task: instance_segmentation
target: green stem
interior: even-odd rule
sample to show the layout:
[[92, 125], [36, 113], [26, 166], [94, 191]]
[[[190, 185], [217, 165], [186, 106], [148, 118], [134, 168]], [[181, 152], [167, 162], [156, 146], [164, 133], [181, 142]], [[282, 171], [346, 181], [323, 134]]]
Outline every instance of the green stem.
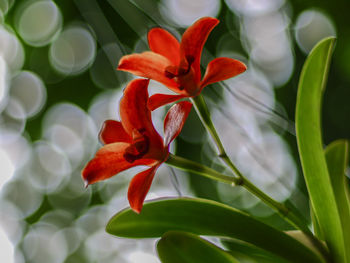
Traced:
[[325, 258], [329, 257], [328, 253], [323, 244], [317, 239], [303, 222], [293, 211], [288, 208], [283, 204], [276, 201], [267, 195], [243, 177], [238, 178], [222, 174], [211, 168], [201, 164], [184, 158], [176, 155], [170, 154], [166, 162], [169, 165], [185, 171], [190, 172], [204, 176], [211, 179], [229, 184], [233, 186], [241, 186], [245, 188], [250, 192], [262, 200], [266, 204], [276, 211], [288, 222], [303, 232], [318, 249]]
[[[256, 196], [266, 204], [276, 211], [287, 221], [295, 227], [303, 232], [319, 250], [323, 255], [327, 258], [328, 253], [321, 242], [314, 236], [307, 226], [304, 219], [300, 218], [297, 214], [283, 204], [271, 198], [258, 188], [246, 178], [243, 175], [239, 170], [233, 163], [226, 153], [226, 152], [218, 134], [212, 121], [211, 116], [205, 101], [202, 95], [199, 95], [191, 99], [194, 105], [198, 115], [202, 122], [205, 127], [210, 134], [217, 148], [219, 153], [219, 157], [227, 164], [236, 176], [237, 177], [229, 177], [231, 180], [231, 184], [243, 186], [245, 188], [254, 195]], [[193, 172], [198, 174], [197, 170], [190, 170]], [[181, 167], [175, 166], [177, 167], [181, 169]]]
[[229, 184], [237, 185], [239, 183], [240, 179], [230, 176], [224, 175], [211, 168], [196, 162], [186, 159], [182, 157], [171, 154], [169, 154], [169, 156], [166, 162], [167, 164], [182, 170], [195, 173], [217, 181], [223, 182]]
[[211, 119], [210, 113], [207, 106], [205, 101], [202, 95], [199, 95], [191, 99], [194, 105], [198, 115], [202, 122], [205, 127], [210, 134], [215, 143], [216, 146], [219, 152], [219, 156], [231, 169], [235, 174], [237, 176], [240, 178], [244, 177], [243, 176], [227, 155], [219, 136]]

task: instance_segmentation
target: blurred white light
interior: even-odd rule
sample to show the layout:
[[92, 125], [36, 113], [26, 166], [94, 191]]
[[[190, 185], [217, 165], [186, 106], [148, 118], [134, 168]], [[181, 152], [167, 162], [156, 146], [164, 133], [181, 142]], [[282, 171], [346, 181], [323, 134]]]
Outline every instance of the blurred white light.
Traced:
[[98, 130], [101, 129], [102, 126], [105, 120], [112, 119], [116, 120], [120, 120], [119, 117], [119, 107], [118, 105], [120, 100], [122, 96], [122, 91], [119, 89], [115, 91], [107, 91], [95, 97], [92, 102], [89, 108], [88, 112], [91, 117], [93, 120]]
[[66, 175], [70, 172], [70, 168], [69, 165], [64, 157], [61, 152], [56, 149], [50, 145], [43, 142], [41, 143], [36, 143], [34, 148], [36, 153], [38, 156], [40, 164], [47, 172], [55, 173], [53, 174], [57, 175]]
[[55, 105], [48, 110], [44, 117], [43, 124], [43, 132], [48, 131], [52, 125], [60, 125], [65, 126], [68, 128], [82, 139], [85, 139], [90, 136], [95, 136], [97, 132], [96, 129], [88, 115], [80, 108], [77, 105], [68, 103], [61, 103]]
[[17, 37], [2, 26], [0, 24], [0, 56], [2, 56], [5, 60], [11, 72], [15, 72], [20, 69], [21, 69], [24, 63], [24, 54], [25, 56], [24, 50], [20, 42]]
[[[104, 229], [100, 229], [88, 237], [85, 242], [85, 250], [87, 254], [89, 259], [93, 261], [103, 261], [101, 259], [116, 251], [120, 249], [118, 246], [119, 242], [116, 242], [116, 239], [112, 236], [107, 233]], [[125, 250], [123, 250], [124, 254]]]
[[14, 120], [20, 122], [22, 122], [22, 120], [26, 121], [26, 113], [24, 108], [20, 101], [19, 101], [15, 98], [10, 97], [10, 98], [6, 107], [5, 112], [6, 114]]
[[315, 44], [322, 39], [329, 36], [336, 36], [336, 30], [330, 18], [323, 13], [319, 11], [310, 9], [312, 10], [307, 10], [301, 13], [298, 17], [296, 21], [295, 30], [295, 36], [297, 43], [303, 52], [309, 53]]
[[22, 134], [24, 130], [26, 122], [25, 113], [23, 108], [21, 104], [15, 99], [10, 98], [7, 103], [6, 107], [0, 116], [0, 133], [2, 138], [8, 137], [10, 139], [14, 139]]
[[213, 17], [217, 16], [217, 15], [220, 10], [221, 5], [220, 0], [190, 0], [192, 1], [184, 0], [164, 0], [160, 3], [161, 5], [160, 10], [163, 16], [168, 20], [170, 19], [175, 25], [186, 27], [192, 24], [198, 19], [202, 17], [208, 16]]
[[36, 46], [37, 47], [46, 45], [51, 42], [54, 37], [58, 34], [61, 28], [62, 24], [62, 16], [59, 9], [56, 4], [52, 1], [48, 1], [38, 0], [40, 1], [31, 2], [24, 7], [18, 15], [17, 28], [19, 34], [26, 43], [32, 46]]
[[68, 250], [68, 254], [71, 254], [75, 252], [80, 246], [82, 242], [83, 236], [84, 238], [83, 232], [80, 228], [74, 227], [66, 227], [68, 228], [64, 228], [55, 234], [63, 237], [61, 238], [64, 238], [67, 245]]
[[9, 181], [2, 190], [1, 195], [1, 199], [6, 200], [14, 204], [18, 208], [21, 213], [19, 216], [23, 218], [28, 216], [38, 209], [43, 199], [42, 195], [32, 187], [32, 179], [33, 179], [29, 173], [22, 171], [17, 174], [16, 173], [17, 179]]
[[[270, 38], [285, 32], [283, 31], [288, 28], [289, 20], [284, 13], [277, 12], [274, 12], [256, 17], [252, 17], [246, 16], [243, 19], [243, 27], [244, 31], [242, 33], [248, 37], [252, 45], [257, 45], [261, 40], [268, 41]], [[286, 38], [286, 35], [281, 35], [281, 38]], [[283, 39], [283, 41], [287, 41], [289, 39]]]
[[84, 163], [84, 157], [90, 157], [95, 152], [98, 141], [98, 130], [90, 117], [80, 108], [76, 105], [67, 103], [61, 103], [55, 105], [48, 110], [44, 117], [42, 128], [44, 136], [48, 140], [59, 149], [68, 157], [73, 169], [82, 163]]
[[1, 211], [6, 211], [1, 215], [0, 220], [0, 230], [2, 225], [4, 231], [5, 231], [8, 238], [11, 242], [11, 243], [15, 245], [19, 243], [21, 241], [26, 224], [24, 220], [22, 220], [23, 216], [23, 214], [14, 203], [11, 202], [4, 199], [0, 201], [0, 207]]
[[8, 239], [5, 233], [0, 226], [0, 257], [2, 261], [3, 262], [10, 263], [14, 263], [14, 250], [13, 246], [9, 240]]
[[61, 235], [56, 235], [58, 229], [51, 225], [41, 224], [43, 225], [34, 225], [30, 230], [23, 240], [23, 246], [25, 257], [29, 261], [39, 263], [63, 263], [66, 258], [68, 254], [68, 250], [67, 245], [63, 236]]
[[287, 30], [289, 25], [289, 19], [285, 13], [286, 12], [272, 12], [267, 14], [251, 17], [246, 15], [243, 20], [241, 34], [245, 48], [250, 55], [250, 59], [253, 60], [275, 85], [281, 86], [289, 80], [294, 68], [294, 61], [289, 34]]
[[7, 13], [12, 6], [15, 0], [0, 0], [0, 9], [4, 15]]
[[1, 54], [0, 55], [0, 112], [1, 112], [6, 104], [6, 102], [8, 95], [8, 73], [7, 66], [6, 62]]
[[[273, 109], [275, 104], [273, 89], [272, 85], [266, 77], [260, 72], [252, 67], [248, 66], [249, 69], [242, 75], [228, 80], [226, 82], [230, 89], [224, 91], [224, 101], [221, 108], [226, 111], [226, 114], [243, 126], [246, 125], [250, 126], [256, 121], [261, 124], [266, 123], [272, 115], [266, 114], [266, 108]], [[247, 115], [253, 116], [251, 118]], [[260, 106], [264, 104], [264, 107]], [[251, 119], [255, 119], [255, 121]]]
[[108, 220], [112, 216], [115, 211], [112, 212], [108, 210], [108, 208], [104, 205], [100, 205], [98, 206], [94, 206], [89, 208], [88, 210], [84, 212], [84, 214], [75, 221], [75, 226], [81, 228], [86, 234], [91, 235], [95, 233], [98, 233], [101, 229], [105, 229], [105, 226]]
[[237, 12], [243, 15], [250, 15], [252, 16], [265, 14], [276, 10], [282, 6], [284, 4], [285, 0], [225, 0], [226, 3], [233, 12]]
[[31, 163], [31, 169], [29, 174], [32, 183], [38, 190], [50, 193], [56, 189], [67, 177], [71, 172], [71, 167], [69, 162], [65, 154], [59, 149], [53, 145], [47, 142], [43, 141], [39, 141], [33, 144], [33, 151]]
[[70, 225], [74, 219], [74, 218], [73, 214], [67, 211], [60, 209], [55, 209], [45, 213], [40, 219], [40, 223], [43, 223], [55, 226], [60, 229]]
[[249, 171], [249, 178], [264, 191], [267, 192], [275, 199], [282, 202], [288, 198], [295, 189], [297, 176], [295, 165], [285, 143], [278, 135], [273, 132], [264, 132], [262, 137], [258, 140], [244, 148], [240, 150], [239, 156], [240, 162], [244, 170]]
[[12, 79], [11, 84], [10, 92], [10, 96], [18, 101], [22, 106], [25, 112], [25, 117], [29, 118], [37, 114], [41, 110], [44, 105], [46, 101], [46, 89], [43, 82], [38, 75], [32, 72], [26, 71], [22, 71]]
[[23, 254], [21, 250], [17, 249], [15, 250], [14, 261], [16, 263], [26, 263], [26, 261]]
[[85, 152], [82, 138], [76, 133], [66, 126], [61, 125], [57, 125], [53, 124], [49, 129], [45, 131], [45, 135], [50, 141], [50, 142], [56, 146], [66, 154], [70, 160], [73, 167], [75, 167], [81, 164]]
[[49, 53], [49, 57], [51, 65], [59, 72], [63, 74], [68, 74], [75, 75], [81, 73], [90, 67], [94, 60], [96, 51], [96, 43], [94, 38], [90, 32], [86, 29], [82, 27], [77, 26], [73, 26], [67, 28], [61, 32], [60, 36], [51, 44]]
[[0, 191], [1, 191], [4, 184], [13, 176], [15, 168], [8, 155], [4, 150], [0, 148], [0, 165], [1, 169], [0, 178]]
[[54, 189], [48, 197], [50, 204], [56, 209], [62, 209], [76, 213], [85, 209], [89, 204], [91, 199], [92, 193], [92, 187], [85, 188], [83, 180], [81, 177], [80, 169], [76, 171], [65, 177], [64, 183]]
[[137, 263], [141, 262], [154, 263], [160, 263], [159, 258], [158, 260], [157, 256], [147, 253], [146, 253], [142, 251], [135, 251], [131, 253], [130, 253], [127, 259], [128, 259], [128, 263]]

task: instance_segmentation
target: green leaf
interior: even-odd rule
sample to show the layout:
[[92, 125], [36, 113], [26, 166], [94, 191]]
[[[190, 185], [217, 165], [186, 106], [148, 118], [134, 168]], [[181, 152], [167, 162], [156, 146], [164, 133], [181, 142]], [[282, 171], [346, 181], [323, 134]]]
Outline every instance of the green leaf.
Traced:
[[239, 263], [235, 258], [225, 251], [211, 243], [201, 238], [196, 235], [184, 232], [170, 231], [165, 234], [160, 240], [157, 245], [157, 249], [159, 257], [163, 263], [199, 263], [197, 262], [206, 263], [211, 263], [215, 262], [226, 263]]
[[259, 248], [248, 243], [235, 239], [229, 239], [225, 240], [222, 240], [222, 243], [229, 251], [238, 261], [254, 263], [287, 263], [290, 262], [269, 252], [265, 250]]
[[313, 208], [311, 202], [310, 203], [310, 214], [313, 226], [313, 229], [316, 237], [321, 240], [324, 240], [324, 237], [320, 228], [320, 226], [314, 211], [313, 212]]
[[301, 231], [299, 230], [288, 230], [290, 231], [285, 231], [286, 234], [294, 238], [303, 244], [308, 247], [316, 253], [320, 253], [318, 250], [317, 246], [309, 239], [307, 235]]
[[320, 258], [308, 248], [293, 238], [280, 231], [265, 224], [240, 211], [220, 203], [208, 200], [200, 199], [180, 198], [149, 202], [145, 204], [141, 213], [139, 214], [134, 213], [131, 209], [127, 209], [116, 214], [107, 224], [106, 231], [111, 234], [121, 237], [136, 238], [141, 238], [160, 237], [165, 233], [169, 231], [181, 231], [190, 232], [194, 234], [201, 235], [236, 238], [240, 239], [261, 248], [271, 252], [292, 262], [323, 262]]
[[339, 211], [337, 207], [336, 200], [323, 151], [323, 146], [320, 121], [321, 117], [321, 103], [323, 91], [325, 88], [332, 50], [335, 42], [335, 38], [327, 38], [318, 43], [309, 55], [303, 67], [299, 83], [296, 111], [296, 129], [299, 152], [305, 180], [314, 212], [332, 257], [334, 261], [339, 263], [350, 262], [350, 257], [345, 255], [344, 238], [342, 230]]
[[348, 163], [348, 155], [349, 149], [347, 140], [337, 140], [326, 147], [325, 151], [325, 155], [332, 185], [334, 191], [335, 197], [339, 212], [342, 228], [344, 235], [344, 247], [347, 248], [344, 253], [347, 253], [347, 258], [350, 258], [350, 207], [349, 192], [348, 183], [345, 174]]

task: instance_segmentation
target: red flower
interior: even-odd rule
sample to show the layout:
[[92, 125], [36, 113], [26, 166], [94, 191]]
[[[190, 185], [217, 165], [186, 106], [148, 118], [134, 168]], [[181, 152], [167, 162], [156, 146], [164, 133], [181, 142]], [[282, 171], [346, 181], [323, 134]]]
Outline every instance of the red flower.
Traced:
[[138, 213], [141, 211], [144, 200], [150, 188], [153, 178], [158, 167], [167, 160], [169, 153], [169, 145], [179, 134], [191, 109], [192, 105], [189, 101], [184, 101], [174, 105], [167, 113], [164, 123], [164, 141], [155, 129], [152, 123], [150, 110], [147, 107], [148, 94], [147, 87], [150, 80], [142, 79], [138, 79], [131, 81], [124, 91], [124, 95], [120, 103], [120, 112], [121, 122], [110, 120], [106, 121], [100, 133], [100, 139], [105, 144], [102, 148], [98, 150], [95, 156], [86, 166], [82, 172], [82, 176], [87, 185], [109, 178], [120, 172], [135, 166], [142, 165], [150, 166], [150, 168], [134, 176], [129, 186], [128, 193], [128, 197], [131, 208]]
[[156, 94], [150, 97], [148, 107], [153, 110], [161, 106], [178, 100], [185, 97], [194, 97], [200, 94], [203, 88], [207, 85], [233, 77], [245, 71], [246, 67], [242, 62], [230, 58], [222, 57], [212, 60], [208, 65], [203, 79], [201, 80], [200, 62], [202, 50], [210, 32], [220, 21], [210, 17], [205, 17], [200, 19], [187, 29], [183, 35], [181, 43], [179, 43], [175, 37], [167, 31], [161, 28], [154, 28], [148, 32], [148, 41], [151, 51], [146, 52], [139, 54], [133, 54], [122, 57], [119, 63], [118, 69], [132, 73], [136, 75], [155, 80], [162, 83], [180, 95], [174, 95]]

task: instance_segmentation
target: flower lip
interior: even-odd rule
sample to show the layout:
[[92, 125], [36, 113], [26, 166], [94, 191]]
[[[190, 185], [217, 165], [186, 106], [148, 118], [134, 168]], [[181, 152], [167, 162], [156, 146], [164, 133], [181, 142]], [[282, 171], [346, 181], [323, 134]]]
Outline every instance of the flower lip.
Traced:
[[142, 136], [133, 141], [131, 145], [127, 148], [126, 149], [124, 155], [125, 160], [131, 163], [132, 163], [136, 160], [141, 158], [147, 153], [148, 153], [150, 146], [150, 141], [147, 135], [143, 134], [142, 135]]

